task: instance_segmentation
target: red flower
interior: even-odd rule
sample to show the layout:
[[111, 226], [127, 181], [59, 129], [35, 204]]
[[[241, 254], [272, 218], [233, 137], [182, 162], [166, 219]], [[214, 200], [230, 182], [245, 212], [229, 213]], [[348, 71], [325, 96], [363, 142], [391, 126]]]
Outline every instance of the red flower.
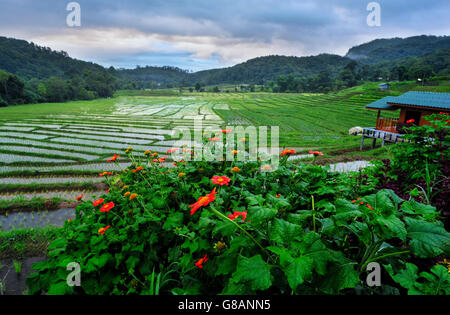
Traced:
[[242, 221], [244, 222], [246, 218], [247, 214], [247, 211], [239, 212], [240, 211], [236, 211], [232, 214], [228, 215], [228, 217], [232, 220], [236, 219], [238, 216], [242, 216], [243, 217]]
[[212, 180], [213, 184], [215, 184], [222, 185], [220, 186], [226, 185], [228, 186], [229, 181], [230, 183], [230, 178], [229, 178], [225, 176], [214, 176], [211, 178], [211, 182]]
[[207, 263], [208, 257], [207, 259], [207, 254], [205, 254], [205, 256], [197, 261], [195, 264], [195, 266], [199, 267], [201, 270], [203, 267], [203, 265], [206, 261]]
[[116, 154], [111, 158], [106, 161], [109, 162], [116, 161], [116, 159], [120, 157], [120, 155], [116, 155]]
[[84, 195], [84, 194], [79, 195], [81, 196], [76, 197], [76, 201], [78, 201], [82, 199]]
[[105, 204], [101, 207], [100, 212], [107, 212], [111, 210], [111, 209], [115, 207], [115, 204], [112, 202], [108, 202], [110, 203]]
[[226, 130], [222, 130], [222, 134], [223, 133], [225, 134], [230, 132], [233, 130], [231, 129], [224, 129]]
[[218, 141], [221, 139], [217, 137], [213, 137], [208, 139], [211, 141]]
[[164, 161], [168, 158], [166, 157], [162, 157], [157, 160], [161, 163], [166, 162]]
[[277, 193], [276, 198], [280, 198], [280, 196], [282, 195], [278, 194]]
[[415, 121], [414, 119], [409, 119], [411, 120], [406, 121], [407, 124], [412, 123], [416, 122]]
[[175, 148], [167, 150], [166, 154], [167, 152], [167, 154], [175, 152], [179, 150], [179, 148]]
[[314, 155], [315, 156], [321, 155], [321, 156], [325, 155], [321, 152], [319, 151], [314, 151], [310, 150], [309, 153]]
[[143, 170], [143, 167], [141, 166], [139, 167], [134, 170], [133, 169], [133, 173], [135, 173], [139, 171]]
[[297, 152], [293, 149], [286, 149], [281, 152], [281, 156], [283, 156], [287, 154], [294, 154]]
[[93, 206], [97, 206], [103, 203], [104, 201], [104, 199], [99, 199], [93, 202]]
[[369, 204], [365, 205], [371, 210], [373, 210], [373, 209]]
[[107, 226], [103, 228], [100, 228], [98, 231], [98, 232], [100, 235], [104, 235], [105, 231], [110, 228], [110, 225]]
[[198, 198], [197, 202], [191, 205], [188, 206], [192, 208], [190, 214], [193, 215], [198, 209], [199, 208], [203, 206], [206, 206], [211, 202], [215, 200], [216, 188], [214, 188], [212, 192], [209, 194], [205, 196]]

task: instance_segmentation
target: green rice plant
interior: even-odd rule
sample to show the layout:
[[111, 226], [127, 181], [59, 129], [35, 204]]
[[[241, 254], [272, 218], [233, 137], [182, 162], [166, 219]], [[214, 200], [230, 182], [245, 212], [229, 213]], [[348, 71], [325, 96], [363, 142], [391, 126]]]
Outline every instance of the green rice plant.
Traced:
[[22, 267], [23, 263], [21, 261], [17, 261], [15, 260], [14, 259], [13, 264], [16, 274], [20, 275], [22, 272]]

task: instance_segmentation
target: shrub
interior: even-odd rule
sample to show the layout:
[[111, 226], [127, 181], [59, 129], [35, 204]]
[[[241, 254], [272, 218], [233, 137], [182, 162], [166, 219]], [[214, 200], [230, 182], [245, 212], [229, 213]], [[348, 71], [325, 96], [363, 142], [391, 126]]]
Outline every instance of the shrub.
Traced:
[[[179, 162], [172, 168], [164, 166], [147, 152], [148, 159], [140, 161], [134, 158], [132, 151], [128, 150], [133, 163], [132, 167], [118, 175], [108, 176], [109, 192], [96, 201], [86, 201], [76, 208], [76, 218], [65, 224], [60, 236], [50, 245], [47, 261], [33, 265], [37, 272], [28, 277], [29, 294], [68, 294], [310, 294], [401, 293], [404, 285], [395, 283], [410, 264], [420, 262], [428, 270], [444, 255], [450, 253], [450, 236], [439, 220], [439, 214], [434, 207], [411, 200], [405, 201], [390, 190], [370, 191], [371, 184], [356, 174], [338, 174], [312, 164], [293, 164], [287, 161], [288, 154], [282, 158], [279, 169], [272, 172], [260, 172], [263, 162]], [[382, 288], [370, 288], [365, 283], [367, 265], [371, 262], [383, 263], [394, 279]], [[68, 272], [65, 268], [72, 261], [81, 265], [81, 287], [69, 287], [66, 283]], [[356, 188], [349, 185], [356, 179], [363, 183]], [[366, 195], [355, 196], [355, 190]]]

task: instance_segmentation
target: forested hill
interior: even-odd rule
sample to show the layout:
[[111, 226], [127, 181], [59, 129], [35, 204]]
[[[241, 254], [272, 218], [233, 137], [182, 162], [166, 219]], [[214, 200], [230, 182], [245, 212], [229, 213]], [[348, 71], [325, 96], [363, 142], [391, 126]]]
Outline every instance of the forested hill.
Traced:
[[69, 57], [67, 53], [63, 51], [58, 52], [46, 47], [42, 47], [26, 41], [10, 38], [0, 37], [0, 69], [15, 74], [22, 78], [27, 80], [32, 78], [43, 79], [53, 76], [66, 77], [71, 77], [82, 74], [84, 70], [93, 71], [106, 71], [102, 66], [89, 62], [79, 60]]
[[404, 38], [377, 39], [367, 43], [351, 48], [345, 56], [362, 63], [370, 64], [374, 64], [382, 62], [401, 59], [416, 56], [420, 56], [434, 51], [440, 49], [450, 47], [450, 36], [429, 36], [424, 35], [418, 36]]
[[195, 82], [202, 82], [207, 85], [226, 83], [246, 83], [263, 84], [275, 79], [282, 75], [293, 75], [297, 77], [308, 77], [316, 75], [322, 71], [326, 70], [333, 76], [343, 69], [351, 60], [337, 55], [322, 54], [317, 56], [303, 57], [297, 57], [279, 56], [275, 55], [255, 58], [234, 66], [227, 68], [196, 72], [191, 75], [191, 79]]
[[193, 73], [174, 67], [167, 66], [161, 67], [149, 66], [126, 69], [105, 68], [97, 64], [70, 58], [66, 52], [53, 50], [47, 47], [42, 47], [22, 40], [0, 37], [0, 102], [0, 106], [47, 101], [53, 102], [80, 99], [92, 99], [98, 97], [111, 97], [116, 89], [133, 89], [160, 88], [206, 86], [225, 84], [233, 84], [266, 85], [271, 91], [324, 92], [350, 87], [366, 81], [391, 80], [415, 80], [419, 78], [427, 79], [435, 75], [450, 75], [450, 36], [416, 36], [408, 38], [379, 39], [351, 48], [345, 57], [328, 54], [306, 57], [284, 56], [273, 55], [255, 58], [231, 67], [201, 71]]

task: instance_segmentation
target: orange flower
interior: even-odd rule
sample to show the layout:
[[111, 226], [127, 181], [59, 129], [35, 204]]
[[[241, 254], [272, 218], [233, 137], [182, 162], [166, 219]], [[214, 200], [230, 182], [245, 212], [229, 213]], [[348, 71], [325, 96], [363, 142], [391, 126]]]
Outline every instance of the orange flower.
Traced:
[[78, 201], [82, 199], [84, 195], [84, 194], [79, 195], [81, 196], [76, 197], [76, 201]]
[[291, 149], [286, 149], [281, 152], [281, 156], [283, 156], [287, 154], [295, 154], [296, 152], [295, 150]]
[[185, 176], [186, 174], [182, 172], [178, 174], [179, 179], [180, 178]]
[[155, 157], [158, 156], [158, 153], [156, 152], [151, 155]]
[[167, 152], [167, 154], [175, 152], [179, 150], [179, 148], [175, 148], [167, 150], [166, 154]]
[[267, 164], [262, 167], [264, 171], [265, 170], [271, 170], [272, 169], [270, 165], [268, 164]]
[[224, 129], [226, 130], [222, 130], [222, 134], [223, 133], [225, 134], [230, 132], [233, 130], [231, 129]]
[[152, 151], [148, 150], [144, 152], [144, 156], [145, 155], [151, 154], [151, 152]]
[[116, 154], [111, 158], [106, 161], [109, 162], [116, 161], [116, 159], [120, 157], [120, 155], [116, 155]]
[[213, 137], [208, 139], [211, 141], [218, 141], [221, 139], [217, 137]]
[[195, 264], [195, 266], [200, 268], [201, 269], [203, 268], [203, 264], [207, 262], [208, 258], [207, 259], [207, 254], [205, 254], [205, 256], [197, 261]]
[[232, 168], [231, 171], [234, 172], [239, 172], [240, 170], [240, 168], [236, 166]]
[[188, 206], [192, 208], [190, 214], [193, 215], [200, 207], [205, 206], [206, 206], [211, 202], [215, 200], [216, 190], [216, 186], [211, 193], [205, 196], [198, 198], [197, 202]]
[[323, 153], [318, 151], [314, 151], [310, 150], [309, 153], [314, 155], [315, 156], [321, 155], [321, 156], [325, 155]]
[[132, 192], [127, 192], [123, 195], [126, 197], [130, 195], [131, 193]]
[[237, 155], [238, 151], [236, 150], [232, 150], [232, 153], [235, 155]]
[[99, 199], [93, 202], [93, 206], [97, 206], [103, 203], [104, 201], [104, 199]]
[[124, 190], [128, 188], [130, 187], [127, 185], [126, 185], [121, 188]]
[[211, 178], [211, 182], [212, 180], [213, 184], [215, 184], [222, 185], [220, 186], [227, 185], [227, 187], [230, 181], [230, 178], [229, 178], [225, 176], [214, 176]]
[[108, 172], [102, 172], [104, 173], [100, 173], [99, 176], [104, 176], [108, 175]]
[[168, 158], [166, 157], [162, 157], [157, 160], [161, 163], [166, 162], [164, 161]]
[[227, 216], [232, 220], [233, 220], [240, 216], [244, 217], [243, 218], [242, 221], [244, 222], [246, 218], [247, 214], [247, 211], [240, 212], [238, 211], [234, 211], [234, 213]]
[[72, 219], [70, 218], [66, 221], [71, 222], [72, 222]]
[[139, 167], [134, 170], [133, 169], [133, 173], [135, 173], [139, 171], [143, 170], [143, 167], [141, 166]]
[[112, 202], [108, 202], [110, 203], [105, 204], [101, 207], [100, 212], [107, 212], [111, 210], [111, 209], [115, 207], [115, 204]]
[[104, 235], [105, 231], [110, 228], [110, 225], [107, 226], [103, 228], [100, 228], [98, 231], [98, 232], [100, 235]]
[[135, 199], [138, 195], [139, 194], [134, 193], [130, 195], [129, 199], [131, 200]]

